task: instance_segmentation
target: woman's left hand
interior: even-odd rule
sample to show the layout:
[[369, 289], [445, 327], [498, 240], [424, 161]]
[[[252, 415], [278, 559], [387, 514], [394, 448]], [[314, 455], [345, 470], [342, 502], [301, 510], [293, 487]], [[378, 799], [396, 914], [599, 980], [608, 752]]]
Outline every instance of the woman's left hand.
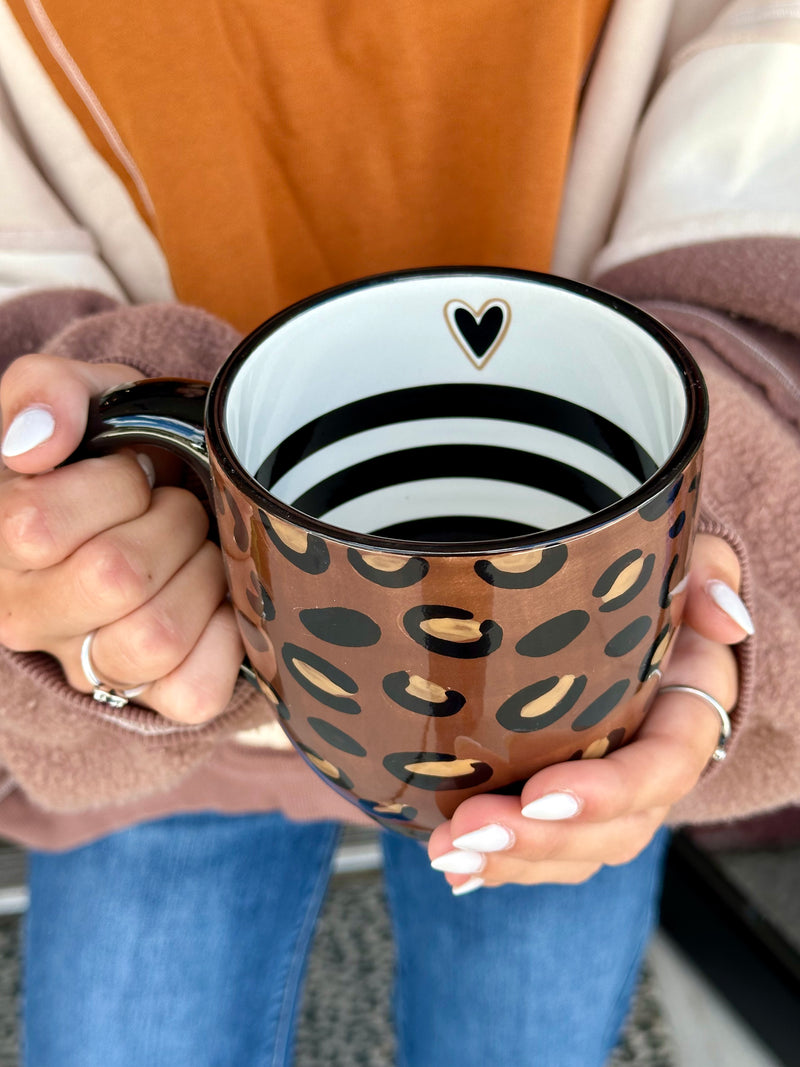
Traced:
[[[720, 718], [704, 700], [689, 694], [671, 692], [658, 695], [633, 741], [602, 759], [564, 762], [541, 770], [527, 782], [520, 798], [488, 794], [471, 797], [459, 806], [450, 821], [433, 831], [428, 849], [434, 868], [443, 871], [455, 894], [504, 884], [581, 883], [605, 866], [627, 863], [642, 851], [665, 820], [671, 806], [692, 790], [706, 766], [720, 738]], [[731, 647], [753, 631], [738, 595], [740, 572], [737, 557], [723, 540], [703, 534], [696, 539], [683, 623], [671, 650], [662, 685], [688, 685], [711, 693], [728, 711], [736, 705], [739, 672]]]

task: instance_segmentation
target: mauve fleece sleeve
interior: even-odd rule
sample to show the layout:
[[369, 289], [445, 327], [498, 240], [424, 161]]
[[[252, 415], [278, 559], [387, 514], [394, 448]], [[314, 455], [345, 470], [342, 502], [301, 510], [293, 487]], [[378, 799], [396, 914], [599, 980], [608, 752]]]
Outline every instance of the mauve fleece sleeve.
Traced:
[[800, 620], [800, 315], [800, 240], [756, 237], [727, 240], [672, 249], [624, 264], [596, 278], [595, 283], [644, 307], [677, 333], [697, 359], [709, 387], [711, 413], [703, 481], [703, 527], [726, 538], [736, 550], [743, 568], [743, 594], [754, 619], [756, 634], [739, 647], [741, 693], [733, 717], [734, 732], [727, 760], [709, 768], [697, 787], [672, 810], [672, 822], [711, 823], [800, 803], [800, 662], [796, 649]]
[[[66, 686], [58, 661], [45, 654], [18, 654], [0, 646], [0, 755], [8, 783], [16, 783], [35, 805], [48, 810], [67, 812], [97, 808], [169, 788], [207, 760], [215, 746], [237, 731], [262, 724], [266, 705], [250, 687], [241, 683], [225, 713], [203, 726], [179, 725], [133, 703], [117, 712]], [[209, 379], [239, 339], [234, 329], [203, 311], [174, 304], [131, 307], [119, 305], [103, 294], [85, 291], [56, 290], [19, 297], [0, 305], [0, 372], [18, 356], [34, 350], [88, 362], [119, 362], [135, 369], [134, 378], [167, 375]]]

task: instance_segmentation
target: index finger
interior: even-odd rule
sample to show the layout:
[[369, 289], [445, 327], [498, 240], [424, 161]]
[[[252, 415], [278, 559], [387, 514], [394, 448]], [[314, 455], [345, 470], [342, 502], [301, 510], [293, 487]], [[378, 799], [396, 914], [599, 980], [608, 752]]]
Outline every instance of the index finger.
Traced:
[[[558, 797], [574, 797], [573, 811], [588, 821], [602, 821], [645, 810], [670, 806], [691, 790], [708, 764], [720, 735], [720, 718], [703, 700], [681, 693], [665, 693], [658, 695], [633, 740], [601, 759], [576, 761], [545, 768], [527, 782], [522, 794], [523, 813], [530, 818], [558, 818]], [[728, 647], [708, 640], [686, 627], [679, 634], [666, 681], [693, 686], [711, 693], [728, 711], [736, 704], [737, 670], [734, 654]], [[567, 810], [566, 801], [560, 810]]]

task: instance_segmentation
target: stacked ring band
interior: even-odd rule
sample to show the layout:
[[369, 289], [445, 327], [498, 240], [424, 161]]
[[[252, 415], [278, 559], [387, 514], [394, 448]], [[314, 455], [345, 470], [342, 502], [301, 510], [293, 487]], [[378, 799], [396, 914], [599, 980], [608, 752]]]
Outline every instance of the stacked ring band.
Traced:
[[727, 754], [726, 749], [727, 743], [731, 733], [731, 723], [728, 713], [718, 700], [707, 692], [698, 688], [686, 685], [675, 684], [661, 687], [660, 693], [680, 692], [695, 696], [701, 699], [711, 707], [718, 714], [720, 721], [720, 732], [717, 746], [712, 754], [711, 759], [718, 762], [724, 760]]
[[116, 709], [124, 707], [129, 701], [143, 692], [150, 683], [146, 683], [132, 688], [117, 688], [99, 678], [91, 660], [91, 645], [97, 631], [91, 631], [84, 640], [81, 649], [81, 666], [88, 682], [93, 688], [92, 696], [94, 700]]

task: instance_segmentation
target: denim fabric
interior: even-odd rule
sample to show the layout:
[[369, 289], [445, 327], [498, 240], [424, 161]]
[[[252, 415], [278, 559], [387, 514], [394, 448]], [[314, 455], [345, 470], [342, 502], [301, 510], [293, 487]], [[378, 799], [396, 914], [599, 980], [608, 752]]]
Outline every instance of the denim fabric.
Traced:
[[[24, 1064], [31, 1067], [274, 1067], [291, 1064], [294, 1026], [305, 964], [339, 832], [336, 823], [294, 824], [276, 815], [221, 816], [201, 813], [144, 824], [65, 854], [30, 854], [30, 906], [26, 927], [24, 1026]], [[424, 848], [412, 841], [386, 834], [383, 839], [390, 904], [398, 950], [397, 1025], [400, 1067], [600, 1067], [615, 1042], [653, 920], [665, 841], [664, 834], [632, 864], [606, 869], [584, 886], [486, 889], [455, 899], [441, 876], [430, 869]]]

